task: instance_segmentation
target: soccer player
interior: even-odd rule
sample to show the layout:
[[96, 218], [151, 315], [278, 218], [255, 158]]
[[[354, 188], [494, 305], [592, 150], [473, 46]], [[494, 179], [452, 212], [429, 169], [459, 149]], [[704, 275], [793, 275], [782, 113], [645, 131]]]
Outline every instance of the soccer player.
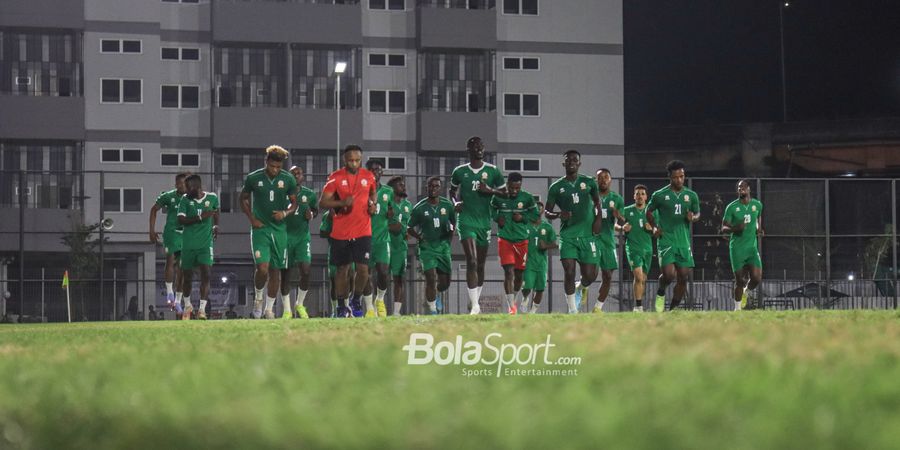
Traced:
[[[376, 213], [376, 188], [374, 175], [366, 169], [361, 167], [362, 149], [356, 145], [347, 145], [343, 151], [344, 167], [330, 174], [321, 194], [320, 208], [334, 209], [333, 226], [329, 236], [331, 261], [338, 267], [335, 278], [339, 315], [345, 317], [363, 315], [359, 302], [369, 279], [369, 263], [371, 250], [372, 234], [371, 216]], [[348, 311], [342, 301], [351, 293], [346, 279], [352, 263], [356, 263], [356, 276], [349, 304], [352, 311]]]
[[[339, 312], [338, 303], [336, 292], [335, 277], [338, 268], [331, 262], [331, 246], [329, 237], [333, 226], [332, 218], [333, 214], [333, 210], [326, 210], [322, 216], [322, 220], [320, 226], [320, 237], [327, 240], [329, 250], [326, 256], [327, 258], [328, 275], [330, 283], [330, 294], [331, 308], [330, 317], [335, 318]], [[351, 264], [351, 268], [348, 272], [346, 280], [352, 291], [353, 288], [353, 281], [356, 269], [355, 264]], [[349, 301], [345, 298], [345, 306], [349, 309]]]
[[722, 232], [731, 234], [729, 244], [729, 253], [734, 276], [734, 288], [735, 312], [746, 308], [748, 296], [747, 292], [753, 290], [760, 284], [762, 276], [762, 265], [758, 247], [758, 238], [764, 237], [764, 232], [761, 222], [762, 204], [759, 200], [752, 198], [749, 182], [743, 179], [737, 182], [738, 198], [727, 206], [724, 213], [722, 228]]
[[289, 171], [296, 181], [298, 188], [297, 198], [298, 206], [294, 213], [287, 216], [285, 222], [287, 237], [288, 261], [288, 268], [281, 272], [281, 289], [283, 308], [282, 319], [289, 319], [293, 317], [290, 306], [291, 272], [295, 267], [299, 273], [298, 293], [295, 307], [298, 317], [305, 319], [310, 317], [304, 305], [304, 301], [309, 289], [309, 284], [311, 257], [311, 237], [309, 227], [309, 222], [318, 215], [318, 202], [316, 192], [302, 184], [304, 180], [304, 170], [298, 166], [292, 166]]
[[[546, 217], [552, 220], [559, 218], [562, 222], [559, 233], [560, 241], [560, 257], [564, 272], [564, 286], [568, 311], [571, 315], [578, 312], [575, 299], [575, 276], [576, 262], [580, 265], [582, 287], [588, 287], [597, 278], [597, 265], [600, 260], [596, 241], [593, 237], [594, 231], [600, 231], [600, 216], [596, 214], [600, 201], [598, 188], [595, 179], [579, 173], [581, 162], [581, 154], [575, 150], [569, 150], [564, 153], [563, 165], [566, 175], [553, 183], [549, 189], [546, 206]], [[560, 212], [553, 211], [558, 204]]]
[[[255, 294], [253, 316], [259, 319], [262, 315], [263, 298], [265, 294], [265, 318], [274, 319], [273, 307], [280, 290], [280, 272], [288, 267], [287, 233], [284, 219], [295, 212], [298, 206], [296, 180], [289, 172], [282, 169], [284, 160], [289, 156], [287, 150], [274, 144], [266, 149], [265, 167], [252, 172], [246, 177], [240, 197], [241, 208], [251, 223], [251, 240], [253, 256], [256, 267], [254, 279]], [[290, 304], [284, 306], [290, 310]]]
[[167, 304], [180, 313], [182, 309], [181, 303], [182, 299], [182, 285], [181, 272], [178, 261], [181, 252], [183, 227], [179, 223], [177, 215], [177, 207], [185, 191], [184, 179], [191, 173], [185, 172], [175, 175], [175, 189], [164, 191], [158, 196], [150, 211], [149, 228], [149, 234], [150, 242], [155, 244], [159, 242], [159, 236], [155, 230], [156, 215], [159, 210], [165, 209], [166, 221], [162, 238], [162, 242], [166, 256], [166, 262], [164, 272], [164, 278], [167, 294]]
[[190, 320], [193, 308], [191, 303], [192, 281], [193, 268], [199, 268], [201, 281], [200, 286], [200, 298], [198, 318], [202, 320], [206, 319], [206, 307], [208, 302], [210, 281], [209, 282], [210, 269], [213, 263], [213, 243], [218, 234], [219, 197], [214, 193], [202, 191], [201, 176], [194, 174], [185, 178], [186, 194], [181, 197], [177, 209], [178, 222], [184, 227], [181, 263], [183, 285], [182, 290], [185, 302], [182, 320]]
[[491, 213], [490, 202], [493, 195], [502, 194], [504, 186], [502, 174], [496, 166], [484, 162], [484, 145], [481, 138], [473, 136], [467, 140], [467, 150], [470, 162], [455, 168], [451, 174], [449, 195], [454, 202], [459, 218], [459, 225], [457, 229], [466, 258], [466, 279], [471, 310], [477, 315], [480, 311], [479, 300], [484, 281], [484, 268], [491, 231]]
[[[654, 228], [654, 234], [658, 236], [657, 249], [661, 273], [656, 297], [655, 308], [657, 312], [663, 312], [665, 305], [665, 291], [669, 284], [677, 278], [670, 307], [673, 311], [682, 301], [687, 289], [687, 282], [694, 264], [691, 248], [691, 225], [700, 218], [699, 198], [695, 192], [685, 186], [685, 164], [679, 160], [672, 160], [667, 165], [667, 171], [670, 181], [669, 185], [653, 193], [646, 209], [645, 218]], [[653, 214], [658, 211], [658, 220]]]
[[[528, 240], [528, 255], [524, 275], [524, 283], [522, 289], [523, 297], [521, 309], [523, 313], [537, 313], [546, 287], [548, 266], [547, 259], [547, 250], [559, 247], [557, 243], [557, 235], [550, 221], [543, 219], [544, 205], [540, 202], [536, 202], [537, 211], [531, 224]], [[529, 309], [529, 296], [533, 291], [534, 295]]]
[[[393, 205], [394, 201], [394, 191], [392, 187], [380, 183], [383, 172], [383, 164], [378, 160], [369, 159], [366, 163], [366, 167], [373, 175], [375, 179], [376, 191], [375, 213], [371, 216], [372, 230], [372, 245], [370, 263], [370, 274], [374, 268], [375, 275], [362, 293], [366, 309], [365, 317], [386, 317], [387, 313], [384, 298], [388, 288], [391, 254], [391, 240], [388, 226], [394, 215]], [[374, 306], [372, 296], [373, 290], [376, 292]]]
[[[596, 179], [599, 191], [600, 200], [599, 211], [601, 223], [600, 233], [594, 235], [597, 244], [599, 255], [599, 266], [601, 273], [601, 283], [596, 304], [593, 309], [593, 313], [602, 313], [602, 309], [610, 291], [613, 271], [617, 269], [619, 264], [617, 252], [617, 244], [614, 232], [618, 222], [625, 222], [620, 212], [624, 207], [624, 200], [619, 194], [611, 190], [612, 179], [609, 169], [603, 168], [596, 171]], [[589, 289], [581, 286], [581, 297], [587, 299]], [[580, 302], [576, 294], [576, 305]]]
[[492, 214], [498, 225], [498, 243], [500, 263], [504, 272], [504, 287], [509, 314], [517, 314], [517, 295], [521, 291], [529, 243], [528, 239], [530, 224], [536, 214], [535, 200], [531, 194], [521, 189], [523, 177], [519, 172], [511, 172], [508, 177], [506, 184], [507, 188], [504, 194], [495, 195], [491, 200]]
[[[421, 265], [426, 278], [426, 301], [430, 314], [438, 314], [436, 300], [438, 292], [444, 291], [449, 287], [451, 268], [451, 243], [456, 222], [456, 213], [453, 203], [441, 196], [442, 184], [440, 177], [433, 176], [427, 180], [426, 198], [418, 202], [413, 209], [409, 225], [408, 234], [418, 240], [418, 254]], [[478, 310], [473, 307], [478, 305], [474, 303], [471, 314], [478, 314]]]
[[405, 182], [402, 177], [397, 176], [388, 181], [388, 186], [392, 187], [394, 194], [393, 209], [395, 213], [389, 224], [389, 229], [391, 237], [391, 257], [390, 268], [393, 279], [393, 308], [392, 315], [400, 317], [403, 302], [405, 301], [405, 276], [407, 268], [408, 245], [407, 236], [413, 205], [408, 201]]
[[617, 228], [625, 234], [626, 239], [625, 248], [626, 258], [633, 274], [633, 293], [635, 304], [633, 308], [633, 312], [643, 312], [643, 301], [646, 280], [650, 270], [652, 259], [652, 248], [653, 228], [647, 220], [645, 209], [648, 195], [646, 185], [638, 184], [634, 189], [633, 196], [635, 203], [624, 208], [622, 214], [625, 220], [625, 224]]

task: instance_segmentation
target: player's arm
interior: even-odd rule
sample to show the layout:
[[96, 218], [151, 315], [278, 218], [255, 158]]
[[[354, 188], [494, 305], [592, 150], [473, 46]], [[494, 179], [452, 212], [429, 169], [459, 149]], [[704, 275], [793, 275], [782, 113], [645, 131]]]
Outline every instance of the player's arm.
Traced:
[[601, 230], [602, 226], [602, 214], [600, 214], [601, 207], [600, 202], [599, 190], [594, 186], [591, 191], [592, 200], [595, 213], [594, 220], [592, 226], [592, 234], [599, 234]]
[[368, 212], [370, 216], [376, 215], [377, 208], [376, 203], [377, 205], [377, 188], [373, 177], [370, 184], [368, 196]]
[[448, 220], [450, 224], [450, 231], [449, 235], [448, 242], [452, 243], [454, 237], [457, 224], [457, 215], [455, 210], [451, 210], [449, 214]]
[[240, 204], [242, 212], [247, 216], [251, 224], [252, 228], [256, 229], [261, 228], [265, 225], [257, 218], [253, 214], [251, 206], [251, 195], [249, 191], [243, 190], [240, 195]]
[[[393, 234], [399, 234], [402, 229], [402, 222], [401, 224], [402, 216], [402, 211], [401, 213], [390, 216], [388, 222], [388, 230]], [[391, 202], [391, 206], [393, 206], [393, 202]], [[398, 208], [397, 210], [403, 210]]]
[[543, 250], [555, 249], [559, 248], [556, 235], [552, 232], [548, 234], [547, 239], [539, 239], [538, 244], [539, 248]]
[[413, 210], [410, 220], [408, 224], [407, 235], [415, 239], [420, 242], [422, 240], [422, 236], [417, 228], [420, 222], [416, 213]]
[[291, 202], [286, 210], [282, 211], [277, 211], [273, 212], [273, 219], [279, 221], [283, 220], [290, 215], [295, 213], [299, 205], [297, 201], [296, 194], [291, 194], [287, 197]]
[[762, 218], [761, 213], [760, 213], [757, 218], [757, 236], [759, 237], [763, 237], [765, 236], [765, 232], [763, 228]]
[[448, 194], [449, 198], [453, 204], [456, 212], [461, 212], [463, 207], [462, 198], [459, 191], [460, 183], [458, 179], [458, 171], [455, 169], [452, 173], [450, 179], [450, 188]]
[[691, 197], [691, 203], [685, 216], [687, 221], [691, 223], [697, 222], [700, 218], [699, 200], [695, 193]]
[[336, 193], [337, 181], [333, 178], [329, 178], [323, 189], [319, 203], [319, 207], [325, 209], [338, 209], [352, 205], [353, 200], [352, 196], [342, 199], [338, 199]]
[[217, 240], [219, 229], [219, 210], [218, 199], [214, 209], [213, 211], [215, 213], [212, 215], [213, 221], [212, 234], [213, 232], [213, 241]]
[[158, 203], [154, 203], [150, 211], [149, 224], [149, 238], [151, 243], [157, 243], [159, 238], [158, 234], [155, 230], [155, 225], [157, 214], [161, 207]]
[[549, 220], [555, 220], [560, 218], [560, 213], [554, 211], [556, 199], [556, 195], [555, 191], [552, 185], [548, 191], [547, 200], [545, 206], [545, 216]]
[[318, 216], [319, 212], [318, 205], [318, 199], [315, 193], [313, 193], [311, 198], [309, 202], [309, 206], [307, 210], [306, 217], [307, 221], [311, 220]]
[[199, 215], [195, 217], [188, 218], [186, 213], [187, 207], [187, 203], [184, 197], [178, 205], [177, 210], [178, 223], [184, 226], [189, 226], [198, 223], [202, 220]]

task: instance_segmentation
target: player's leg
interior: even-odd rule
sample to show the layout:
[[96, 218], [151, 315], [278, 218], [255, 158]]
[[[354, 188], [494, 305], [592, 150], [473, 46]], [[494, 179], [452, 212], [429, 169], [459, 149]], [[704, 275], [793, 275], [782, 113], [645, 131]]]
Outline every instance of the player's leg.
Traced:
[[[513, 244], [514, 256], [513, 292], [511, 303], [513, 309], [517, 311], [516, 304], [516, 299], [521, 291], [523, 286], [524, 278], [524, 273], [526, 264], [528, 248], [528, 239]], [[522, 310], [521, 313], [527, 313], [527, 310]]]
[[177, 281], [176, 279], [175, 254], [167, 252], [166, 255], [166, 261], [164, 271], [164, 281], [166, 289], [166, 297], [167, 305], [171, 308], [175, 308], [176, 295], [175, 294], [176, 290], [181, 292], [181, 287], [176, 285]]
[[424, 273], [426, 279], [425, 292], [426, 304], [428, 309], [428, 313], [434, 315], [438, 314], [436, 303], [437, 289], [437, 272], [436, 268], [430, 268], [432, 269], [425, 270]]
[[575, 298], [576, 309], [581, 310], [582, 299], [588, 299], [590, 285], [596, 280], [598, 273], [598, 267], [601, 261], [601, 249], [596, 238], [591, 237], [577, 240], [578, 260], [581, 271], [581, 278], [576, 285]]
[[499, 261], [504, 275], [503, 285], [505, 297], [504, 303], [505, 303], [509, 313], [513, 315], [515, 307], [514, 302], [514, 276], [515, 250], [513, 244], [505, 239], [501, 238], [498, 241], [498, 247]]
[[335, 292], [334, 296], [337, 300], [337, 317], [342, 318], [351, 317], [348, 300], [348, 296], [350, 285], [349, 275], [350, 269], [350, 263], [337, 265], [333, 282]]
[[564, 290], [568, 309], [568, 313], [573, 314], [577, 313], [577, 309], [575, 301], [575, 284], [576, 262], [575, 258], [568, 258], [560, 260], [564, 271]]
[[197, 318], [201, 320], [207, 320], [206, 309], [208, 303], [210, 287], [210, 266], [205, 264], [199, 265], [200, 279], [200, 300]]
[[[762, 278], [762, 267], [752, 266], [752, 265], [747, 267], [749, 275], [749, 281], [744, 295], [742, 299], [742, 309], [746, 309], [747, 305], [747, 293], [754, 290], [760, 285]], [[757, 307], [760, 307], [761, 303], [761, 299], [757, 293]]]
[[392, 316], [401, 316], [402, 305], [405, 301], [405, 276], [407, 260], [407, 249], [402, 246], [397, 246], [391, 248], [391, 257], [390, 270], [392, 278], [393, 294], [393, 307]]
[[184, 306], [182, 314], [182, 320], [190, 320], [193, 310], [191, 302], [192, 286], [192, 268], [188, 265], [182, 266], [182, 279], [183, 283], [182, 288]]
[[689, 267], [676, 266], [676, 283], [673, 291], [673, 295], [670, 310], [675, 310], [681, 303], [687, 291], [687, 285], [692, 269]]
[[[369, 281], [364, 288], [362, 294], [362, 298], [365, 309], [364, 317], [369, 318], [376, 317], [373, 301], [377, 275], [370, 277]], [[374, 265], [366, 266], [370, 272], [373, 272]]]
[[[450, 283], [450, 275], [449, 271], [446, 272], [439, 268], [437, 270], [437, 283], [436, 290], [439, 296], [443, 293], [445, 293], [449, 287]], [[440, 310], [441, 315], [446, 313], [446, 311]], [[442, 308], [444, 305], [437, 305]]]
[[744, 297], [747, 283], [745, 276], [746, 270], [742, 267], [741, 267], [734, 271], [733, 298], [735, 306], [733, 310], [738, 311], [742, 310], [741, 306], [743, 295]]
[[464, 252], [466, 264], [466, 276], [467, 292], [470, 308], [474, 309], [478, 307], [479, 291], [477, 264], [477, 253], [474, 236], [465, 236], [460, 229], [461, 244]]
[[350, 241], [350, 249], [349, 256], [356, 264], [356, 272], [352, 290], [351, 305], [355, 316], [361, 317], [363, 313], [360, 303], [366, 290], [371, 290], [370, 281], [370, 268], [369, 264], [371, 255], [371, 237], [362, 237], [357, 239]]
[[308, 320], [309, 316], [304, 304], [305, 298], [308, 293], [311, 267], [310, 262], [302, 262], [297, 266], [299, 274], [298, 290], [295, 307], [298, 317]]
[[534, 314], [538, 313], [544, 292], [543, 290], [535, 290], [532, 302], [531, 309], [529, 312], [530, 314]]
[[646, 281], [646, 275], [642, 266], [637, 266], [633, 271], [633, 283], [634, 311], [637, 312], [643, 312], [642, 300], [644, 296]]
[[663, 261], [661, 264], [661, 273], [658, 279], [658, 287], [655, 300], [655, 308], [656, 312], [663, 312], [665, 307], [665, 293], [668, 286], [676, 279], [676, 272], [674, 263], [665, 264]]
[[393, 305], [392, 316], [400, 316], [403, 303], [405, 302], [405, 281], [403, 275], [395, 275], [393, 278]]
[[604, 304], [608, 296], [611, 286], [613, 270], [605, 269], [601, 269], [601, 285], [599, 289], [597, 301], [592, 311], [596, 313], [601, 313]]
[[293, 317], [292, 314], [290, 298], [291, 288], [293, 278], [293, 273], [296, 272], [296, 266], [289, 265], [288, 268], [280, 271], [280, 287], [279, 292], [283, 307], [282, 319], [289, 319]]
[[387, 312], [384, 299], [389, 286], [390, 276], [391, 248], [390, 241], [379, 243], [379, 249], [375, 264], [374, 289], [375, 287], [375, 312], [377, 317], [387, 317]]
[[[513, 293], [513, 297], [511, 303], [512, 307], [517, 311], [516, 304], [516, 299], [519, 295], [521, 293], [524, 281], [524, 271], [514, 266]], [[522, 310], [521, 313], [526, 313], [526, 310]]]

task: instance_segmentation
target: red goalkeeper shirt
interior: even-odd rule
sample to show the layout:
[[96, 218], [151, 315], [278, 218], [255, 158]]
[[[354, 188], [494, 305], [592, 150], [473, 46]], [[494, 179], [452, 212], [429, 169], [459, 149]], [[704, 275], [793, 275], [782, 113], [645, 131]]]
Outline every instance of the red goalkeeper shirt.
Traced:
[[353, 200], [352, 206], [337, 210], [333, 220], [333, 228], [329, 237], [338, 240], [348, 240], [372, 235], [371, 222], [371, 217], [368, 212], [368, 204], [370, 193], [376, 189], [375, 176], [365, 168], [360, 168], [356, 174], [352, 174], [342, 167], [330, 175], [323, 189], [323, 198], [326, 193], [335, 193], [336, 199], [343, 199], [352, 196]]

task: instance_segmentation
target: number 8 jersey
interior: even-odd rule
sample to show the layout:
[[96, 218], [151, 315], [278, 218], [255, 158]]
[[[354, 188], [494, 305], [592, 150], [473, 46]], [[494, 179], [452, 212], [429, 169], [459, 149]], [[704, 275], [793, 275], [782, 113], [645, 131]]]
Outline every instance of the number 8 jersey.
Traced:
[[242, 192], [252, 193], [252, 211], [255, 217], [271, 230], [284, 232], [286, 228], [284, 221], [275, 221], [272, 216], [274, 212], [287, 210], [290, 205], [289, 195], [296, 194], [297, 190], [296, 180], [289, 172], [282, 170], [273, 178], [269, 179], [264, 167], [249, 174], [245, 179]]

